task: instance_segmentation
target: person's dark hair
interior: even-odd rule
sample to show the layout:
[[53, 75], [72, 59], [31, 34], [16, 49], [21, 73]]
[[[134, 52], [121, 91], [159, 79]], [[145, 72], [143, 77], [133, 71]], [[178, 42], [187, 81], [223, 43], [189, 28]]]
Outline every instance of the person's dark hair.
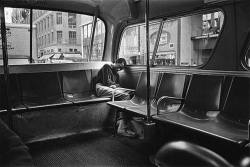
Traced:
[[121, 65], [126, 66], [126, 60], [124, 58], [120, 58], [118, 59], [117, 59], [115, 63], [118, 64], [123, 64]]

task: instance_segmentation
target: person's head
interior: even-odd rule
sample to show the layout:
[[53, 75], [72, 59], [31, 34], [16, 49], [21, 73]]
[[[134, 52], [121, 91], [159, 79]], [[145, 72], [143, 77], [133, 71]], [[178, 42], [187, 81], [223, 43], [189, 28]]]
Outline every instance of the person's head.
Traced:
[[119, 58], [119, 60], [118, 58], [113, 66], [114, 69], [118, 70], [122, 70], [126, 65], [126, 60], [123, 58]]

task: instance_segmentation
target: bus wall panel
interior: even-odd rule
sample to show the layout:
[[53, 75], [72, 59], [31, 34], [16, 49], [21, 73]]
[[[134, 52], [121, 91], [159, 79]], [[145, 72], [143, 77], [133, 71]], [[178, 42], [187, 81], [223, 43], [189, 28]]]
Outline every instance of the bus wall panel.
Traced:
[[78, 134], [86, 132], [98, 130], [109, 127], [111, 124], [110, 118], [111, 120], [109, 108], [106, 103], [99, 103], [97, 104], [93, 104], [85, 106], [64, 107], [64, 108], [35, 111], [21, 114], [14, 115], [13, 117], [14, 125], [14, 129], [26, 143], [45, 140], [57, 138], [64, 137], [68, 135]]

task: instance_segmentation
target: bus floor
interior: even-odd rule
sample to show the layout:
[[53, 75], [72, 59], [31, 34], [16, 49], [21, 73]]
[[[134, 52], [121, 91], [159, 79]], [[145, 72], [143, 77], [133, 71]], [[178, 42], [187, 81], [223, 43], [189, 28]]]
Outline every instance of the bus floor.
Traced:
[[35, 166], [47, 167], [52, 166], [153, 166], [150, 162], [149, 158], [153, 150], [148, 143], [144, 142], [141, 140], [134, 138], [130, 138], [119, 136], [114, 137], [111, 133], [104, 131], [98, 131], [67, 138], [44, 142], [29, 144], [31, 156], [32, 155]]

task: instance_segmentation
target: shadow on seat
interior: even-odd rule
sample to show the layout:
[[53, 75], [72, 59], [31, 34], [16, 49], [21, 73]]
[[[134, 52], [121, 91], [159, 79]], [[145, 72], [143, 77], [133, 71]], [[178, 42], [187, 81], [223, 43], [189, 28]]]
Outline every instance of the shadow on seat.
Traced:
[[59, 80], [58, 75], [57, 73], [34, 73], [30, 74], [21, 74], [18, 76], [21, 84], [23, 101], [24, 105], [28, 107], [30, 109], [48, 107], [56, 106], [61, 105], [72, 104], [72, 103], [64, 99], [62, 94]]
[[161, 167], [165, 166], [170, 167], [190, 166], [195, 167], [201, 166], [218, 167], [230, 167], [234, 166], [232, 165], [226, 160], [222, 157], [214, 152], [201, 146], [187, 142], [183, 141], [175, 141], [177, 142], [173, 142], [166, 144], [162, 147], [160, 149], [157, 153], [155, 157], [155, 165]]

